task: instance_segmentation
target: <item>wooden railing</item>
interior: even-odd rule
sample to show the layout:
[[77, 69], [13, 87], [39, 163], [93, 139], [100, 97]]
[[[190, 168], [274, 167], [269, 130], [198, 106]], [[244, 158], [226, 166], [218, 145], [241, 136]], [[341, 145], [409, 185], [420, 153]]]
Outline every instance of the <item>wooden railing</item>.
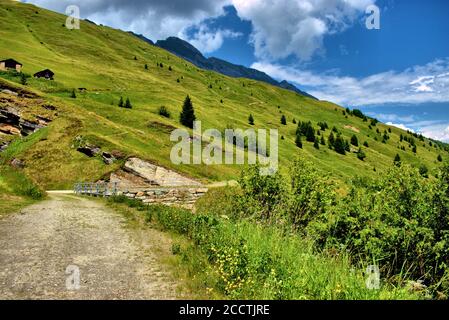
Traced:
[[119, 183], [116, 182], [112, 183], [76, 183], [74, 186], [74, 190], [75, 194], [83, 195], [96, 196], [102, 196], [104, 197], [117, 195], [118, 193], [118, 184]]

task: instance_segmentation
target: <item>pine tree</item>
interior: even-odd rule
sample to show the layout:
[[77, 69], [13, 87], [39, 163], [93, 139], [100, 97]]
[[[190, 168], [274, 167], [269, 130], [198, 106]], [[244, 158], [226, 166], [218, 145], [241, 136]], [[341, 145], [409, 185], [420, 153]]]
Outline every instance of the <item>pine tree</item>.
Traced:
[[365, 157], [366, 159], [366, 154], [364, 152], [361, 147], [360, 147], [357, 153], [357, 158], [362, 161], [364, 161]]
[[129, 98], [127, 98], [125, 103], [124, 108], [131, 109], [132, 107], [132, 106], [130, 102]]
[[27, 79], [25, 74], [24, 73], [20, 73], [20, 83], [23, 85], [27, 85]]
[[146, 71], [147, 69], [148, 71], [148, 65], [146, 63], [144, 67]]
[[319, 150], [320, 149], [318, 141], [318, 139], [315, 139], [314, 146], [315, 149]]
[[122, 108], [123, 106], [124, 108], [124, 104], [123, 97], [120, 97], [120, 99], [118, 105], [118, 106]]
[[351, 151], [350, 147], [350, 143], [346, 140], [345, 141], [345, 151], [350, 152]]
[[76, 98], [76, 94], [74, 89], [73, 89], [71, 94], [70, 97], [74, 99]]
[[412, 148], [412, 152], [416, 154], [417, 152], [417, 148], [415, 144]]
[[329, 148], [332, 148], [330, 149], [334, 148], [335, 142], [335, 138], [333, 132], [331, 132], [328, 138], [328, 142]]
[[300, 134], [296, 134], [296, 136], [295, 143], [297, 147], [301, 148], [303, 147], [302, 143], [301, 136]]
[[358, 139], [356, 135], [353, 135], [351, 138], [351, 144], [357, 147], [359, 146]]
[[287, 121], [285, 115], [282, 115], [281, 118], [281, 124], [283, 125], [287, 125]]
[[315, 142], [315, 131], [310, 122], [303, 124], [303, 128], [302, 130], [306, 137], [306, 140], [309, 142]]
[[193, 124], [196, 119], [194, 112], [194, 110], [193, 105], [189, 96], [187, 95], [184, 102], [180, 116], [180, 122], [185, 126], [191, 128], [193, 128]]
[[325, 141], [323, 134], [321, 137], [321, 143], [320, 141], [321, 145], [325, 145], [326, 144]]
[[366, 140], [363, 145], [368, 148], [369, 146], [368, 142]]
[[400, 154], [396, 154], [395, 158], [394, 159], [394, 165], [399, 166], [397, 167], [401, 166], [401, 159], [399, 155]]
[[444, 161], [443, 160], [441, 155], [438, 155], [437, 160], [440, 162]]
[[254, 125], [254, 119], [252, 115], [253, 114], [250, 114], [248, 119], [248, 123], [251, 125]]
[[343, 138], [342, 138], [339, 134], [335, 140], [334, 147], [334, 148], [337, 153], [344, 155], [346, 154], [346, 149], [345, 151], [346, 145], [346, 144]]

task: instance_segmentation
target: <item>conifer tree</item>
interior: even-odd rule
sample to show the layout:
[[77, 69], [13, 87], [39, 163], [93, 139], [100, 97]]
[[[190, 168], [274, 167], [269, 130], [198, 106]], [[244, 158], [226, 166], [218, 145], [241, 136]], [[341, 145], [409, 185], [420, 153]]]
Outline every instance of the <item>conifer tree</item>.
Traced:
[[394, 165], [399, 166], [401, 166], [401, 159], [399, 155], [400, 154], [396, 154], [395, 158], [394, 159]]
[[248, 118], [248, 122], [250, 125], [254, 125], [254, 119], [251, 113]]
[[337, 153], [344, 155], [346, 154], [346, 144], [343, 138], [342, 138], [339, 134], [335, 140], [334, 147], [334, 148]]
[[193, 105], [189, 96], [187, 95], [184, 102], [180, 116], [180, 122], [185, 126], [191, 128], [193, 128], [193, 124], [196, 119], [196, 117], [194, 113], [194, 110]]
[[127, 98], [124, 106], [125, 108], [130, 109], [132, 108], [131, 102], [130, 102], [129, 98]]
[[296, 136], [295, 143], [297, 147], [301, 148], [303, 147], [301, 137], [301, 135], [297, 133]]
[[325, 141], [323, 134], [321, 137], [321, 143], [320, 141], [321, 145], [325, 145], [326, 144]]
[[357, 147], [359, 146], [358, 139], [356, 135], [353, 135], [351, 138], [351, 144]]
[[329, 148], [332, 148], [330, 149], [334, 148], [335, 142], [335, 138], [333, 132], [331, 132], [328, 138], [328, 142]]
[[282, 115], [281, 118], [281, 124], [283, 125], [287, 125], [287, 121], [285, 115]]

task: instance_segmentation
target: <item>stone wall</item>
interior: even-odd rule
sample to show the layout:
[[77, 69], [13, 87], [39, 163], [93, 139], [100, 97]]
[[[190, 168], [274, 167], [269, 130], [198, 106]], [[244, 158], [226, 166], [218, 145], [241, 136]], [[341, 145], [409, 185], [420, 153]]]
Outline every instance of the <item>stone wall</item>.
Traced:
[[127, 197], [140, 200], [147, 204], [163, 204], [169, 206], [175, 206], [182, 207], [188, 209], [193, 209], [196, 201], [203, 196], [209, 189], [202, 187], [190, 187], [180, 188], [158, 187], [145, 190], [133, 190], [123, 191], [122, 194]]

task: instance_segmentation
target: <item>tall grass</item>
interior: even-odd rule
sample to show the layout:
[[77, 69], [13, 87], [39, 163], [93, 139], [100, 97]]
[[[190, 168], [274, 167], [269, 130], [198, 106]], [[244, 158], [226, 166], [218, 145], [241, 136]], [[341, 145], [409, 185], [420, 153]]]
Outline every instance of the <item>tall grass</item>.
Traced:
[[[286, 232], [277, 226], [257, 224], [247, 221], [232, 221], [225, 217], [207, 214], [194, 215], [187, 210], [156, 205], [147, 207], [143, 212], [147, 221], [158, 224], [163, 230], [174, 232], [190, 240], [191, 245], [176, 246], [174, 253], [180, 255], [185, 268], [189, 269], [192, 276], [203, 281], [203, 286], [211, 289], [227, 298], [236, 299], [346, 299], [354, 300], [367, 299], [415, 299], [419, 297], [402, 288], [397, 288], [384, 282], [379, 290], [369, 290], [366, 285], [365, 266], [361, 265], [356, 267], [351, 264], [350, 257], [343, 253], [333, 255], [315, 251], [313, 243], [292, 233]], [[137, 200], [128, 200], [117, 198], [113, 202], [123, 202], [138, 208]]]
[[43, 191], [21, 172], [18, 170], [13, 169], [9, 167], [4, 167], [0, 166], [0, 175], [2, 183], [0, 186], [0, 194], [3, 190], [3, 192], [8, 193], [14, 195], [23, 196], [30, 199], [35, 200], [39, 200], [45, 197], [45, 192]]

